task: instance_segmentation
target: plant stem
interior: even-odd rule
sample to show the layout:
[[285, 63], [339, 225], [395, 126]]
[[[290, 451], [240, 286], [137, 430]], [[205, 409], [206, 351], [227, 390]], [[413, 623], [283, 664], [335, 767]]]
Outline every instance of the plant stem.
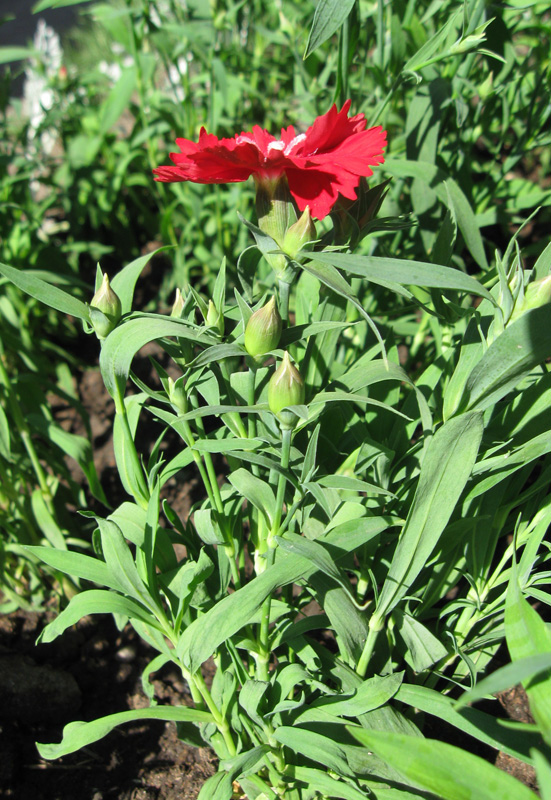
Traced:
[[383, 626], [383, 621], [373, 617], [370, 621], [369, 630], [362, 654], [356, 668], [356, 673], [363, 678], [366, 674], [370, 659], [373, 653], [374, 647], [379, 634]]
[[288, 324], [289, 308], [290, 283], [280, 279], [278, 282], [279, 302], [279, 311], [282, 319], [285, 324]]
[[[231, 381], [227, 366], [225, 362], [221, 360], [220, 365], [220, 369], [225, 383], [228, 396], [233, 405], [237, 405], [233, 390], [231, 385]], [[247, 438], [247, 433], [240, 415], [236, 412], [232, 412], [227, 415], [231, 418], [235, 425], [241, 438]]]
[[218, 728], [223, 737], [229, 756], [235, 756], [237, 751], [231, 733], [230, 728], [226, 718], [222, 716], [214, 702], [202, 675], [200, 671], [190, 677], [201, 694], [204, 701], [213, 717]]
[[[281, 520], [283, 511], [285, 491], [287, 482], [287, 479], [284, 473], [279, 473], [274, 517], [268, 539], [268, 547], [275, 547], [275, 538], [278, 534], [281, 526]], [[284, 429], [282, 433], [281, 465], [284, 470], [288, 469], [289, 464], [292, 430]]]
[[[269, 637], [269, 623], [272, 598], [270, 594], [264, 601], [262, 608], [262, 615], [259, 640], [260, 655], [258, 659], [258, 671], [260, 680], [269, 680], [268, 668], [271, 651]], [[280, 473], [279, 477], [274, 517], [271, 528], [267, 537], [266, 570], [273, 565], [275, 557], [275, 549], [277, 545], [275, 539], [280, 529], [287, 478], [284, 473]], [[282, 432], [281, 467], [286, 470], [289, 464], [292, 430], [285, 428]]]

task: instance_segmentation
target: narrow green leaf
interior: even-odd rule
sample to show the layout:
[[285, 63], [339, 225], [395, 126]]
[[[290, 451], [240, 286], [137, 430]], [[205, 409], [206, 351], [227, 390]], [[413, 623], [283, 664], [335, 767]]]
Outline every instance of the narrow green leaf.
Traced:
[[189, 670], [193, 673], [214, 653], [218, 646], [236, 633], [251, 621], [259, 611], [265, 598], [277, 588], [295, 582], [306, 575], [311, 574], [315, 569], [306, 559], [293, 555], [286, 554], [282, 557], [277, 557], [274, 565], [240, 589], [225, 597], [190, 625], [184, 632], [177, 645], [177, 653]]
[[541, 796], [541, 800], [551, 800], [551, 765], [547, 759], [538, 750], [532, 750], [532, 756], [536, 772], [537, 780]]
[[551, 354], [551, 327], [549, 323], [549, 306], [544, 306], [526, 312], [493, 341], [472, 371], [467, 381], [466, 388], [469, 409], [484, 410], [500, 400], [519, 383], [522, 377], [528, 374], [530, 370], [544, 362]]
[[238, 492], [257, 508], [265, 517], [269, 525], [272, 524], [275, 505], [275, 497], [270, 485], [258, 477], [253, 475], [244, 468], [240, 468], [230, 474], [228, 479]]
[[60, 743], [45, 744], [37, 743], [37, 747], [41, 756], [46, 759], [55, 759], [76, 751], [101, 739], [119, 725], [143, 719], [157, 719], [178, 722], [193, 722], [199, 724], [208, 723], [214, 721], [210, 713], [183, 706], [178, 707], [168, 706], [156, 706], [151, 708], [143, 708], [130, 710], [103, 717], [91, 722], [75, 721], [66, 725], [63, 731], [63, 738]]
[[530, 763], [529, 748], [542, 740], [535, 733], [517, 732], [506, 728], [500, 724], [500, 720], [494, 716], [470, 707], [455, 710], [453, 700], [441, 693], [423, 686], [417, 686], [410, 684], [402, 684], [396, 696], [397, 700], [447, 723], [478, 740], [498, 750], [502, 750], [513, 757]]
[[376, 616], [381, 621], [408, 591], [434, 549], [470, 476], [475, 462], [483, 432], [483, 422], [481, 413], [470, 413], [453, 418], [440, 427], [430, 442], [424, 456], [417, 490], [377, 603]]
[[52, 641], [69, 627], [79, 621], [82, 617], [92, 614], [102, 613], [109, 614], [119, 614], [140, 620], [153, 627], [157, 626], [156, 620], [145, 608], [135, 601], [106, 590], [89, 590], [74, 596], [67, 607], [42, 631], [38, 641], [47, 643]]
[[296, 766], [293, 770], [293, 776], [295, 780], [305, 783], [307, 787], [315, 787], [327, 797], [334, 798], [341, 798], [341, 800], [366, 800], [366, 794], [343, 780], [338, 780], [321, 770], [308, 767]]
[[[522, 595], [518, 583], [517, 570], [513, 569], [506, 596], [505, 619], [505, 634], [508, 648], [513, 662], [533, 656], [539, 656], [551, 653], [551, 630]], [[529, 699], [532, 714], [547, 744], [551, 745], [551, 669], [523, 683]]]
[[342, 776], [355, 777], [346, 758], [346, 751], [339, 743], [319, 733], [303, 728], [297, 727], [279, 726], [274, 732], [274, 738], [295, 752], [300, 753], [310, 759], [324, 765], [327, 768]]
[[89, 322], [89, 311], [86, 304], [64, 291], [55, 286], [27, 273], [23, 270], [16, 269], [0, 262], [0, 273], [8, 279], [23, 291], [47, 305], [61, 312]]
[[183, 321], [178, 319], [156, 315], [141, 315], [124, 321], [115, 328], [103, 342], [100, 358], [100, 365], [105, 385], [111, 396], [115, 397], [117, 388], [124, 389], [134, 355], [147, 343], [163, 337], [183, 338], [195, 342], [210, 344], [211, 339], [203, 335]]
[[37, 53], [33, 48], [29, 48], [17, 46], [5, 46], [0, 48], [0, 64], [8, 63], [26, 59], [32, 57], [36, 57]]
[[110, 282], [112, 288], [118, 296], [121, 302], [122, 314], [130, 313], [132, 309], [132, 302], [136, 283], [142, 271], [152, 258], [159, 253], [172, 248], [172, 245], [162, 247], [137, 258], [128, 264], [114, 276]]
[[126, 594], [151, 609], [155, 609], [155, 604], [138, 573], [133, 557], [118, 525], [111, 520], [97, 518], [96, 521], [100, 530], [103, 554], [108, 568]]
[[305, 59], [336, 32], [343, 24], [351, 12], [354, 5], [354, 0], [319, 0], [316, 9], [305, 52], [303, 58]]
[[490, 796], [503, 800], [537, 800], [537, 795], [511, 776], [481, 758], [451, 745], [439, 741], [393, 733], [355, 728], [349, 728], [350, 733], [364, 745], [402, 774], [410, 784], [424, 789], [445, 800], [487, 800]]
[[387, 285], [389, 281], [402, 285], [412, 285], [430, 288], [438, 288], [464, 291], [484, 297], [494, 303], [493, 299], [489, 292], [475, 279], [457, 269], [436, 264], [403, 259], [324, 252], [315, 253], [315, 259], [326, 264], [330, 264], [355, 275], [359, 275], [372, 282]]
[[387, 158], [383, 168], [392, 175], [402, 178], [407, 177], [417, 178], [429, 186], [436, 194], [441, 202], [446, 206], [450, 197], [453, 202], [456, 219], [464, 240], [475, 260], [482, 269], [488, 269], [488, 264], [485, 253], [482, 237], [473, 211], [467, 198], [457, 183], [438, 167], [428, 162], [399, 159]]
[[69, 575], [86, 580], [120, 591], [122, 587], [109, 570], [106, 564], [98, 558], [85, 555], [65, 550], [59, 550], [51, 547], [41, 546], [24, 546], [29, 551], [42, 561], [56, 569]]
[[101, 136], [105, 136], [110, 129], [119, 119], [123, 113], [129, 106], [131, 97], [137, 85], [138, 74], [136, 66], [124, 68], [120, 77], [108, 96], [100, 108], [99, 115], [99, 127]]
[[483, 698], [497, 693], [526, 681], [530, 681], [543, 672], [551, 670], [551, 651], [535, 655], [522, 658], [497, 670], [486, 678], [478, 682], [474, 688], [464, 693], [457, 702], [454, 708], [458, 709]]

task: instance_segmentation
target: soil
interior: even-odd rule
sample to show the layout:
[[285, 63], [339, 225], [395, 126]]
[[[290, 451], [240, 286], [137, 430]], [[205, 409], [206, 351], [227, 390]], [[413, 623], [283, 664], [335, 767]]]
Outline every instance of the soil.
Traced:
[[[171, 800], [195, 800], [205, 780], [217, 770], [216, 759], [210, 750], [193, 748], [178, 739], [175, 724], [158, 721], [137, 722], [117, 728], [106, 737], [74, 754], [48, 762], [38, 755], [34, 742], [59, 742], [63, 726], [74, 720], [91, 720], [107, 714], [150, 705], [141, 686], [141, 673], [155, 654], [129, 626], [119, 632], [110, 616], [86, 617], [51, 644], [35, 644], [37, 636], [55, 612], [30, 613], [22, 610], [0, 617], [0, 797], [15, 800]], [[98, 370], [86, 369], [77, 378], [79, 393], [90, 419], [96, 467], [108, 499], [115, 507], [127, 497], [122, 493], [115, 465], [111, 435], [113, 402], [105, 390]], [[485, 757], [532, 788], [536, 787], [533, 769], [522, 763], [488, 748], [481, 750], [473, 739], [461, 736], [453, 729], [441, 730], [435, 722], [427, 735], [454, 743]], [[154, 694], [159, 704], [178, 705], [191, 703], [186, 684], [175, 668], [168, 666], [153, 675]], [[192, 472], [179, 481], [172, 480], [165, 488], [172, 507], [185, 518], [197, 498], [198, 484]], [[531, 721], [526, 695], [520, 686], [499, 696], [501, 703], [511, 720]], [[72, 432], [86, 434], [82, 421], [73, 409], [50, 397], [57, 421]], [[149, 355], [161, 360], [162, 352], [152, 345], [142, 350], [132, 366], [144, 380], [152, 381]], [[154, 425], [143, 435], [154, 443], [159, 431]], [[164, 444], [170, 458], [177, 443], [169, 437]], [[70, 464], [73, 478], [84, 482], [77, 464]]]

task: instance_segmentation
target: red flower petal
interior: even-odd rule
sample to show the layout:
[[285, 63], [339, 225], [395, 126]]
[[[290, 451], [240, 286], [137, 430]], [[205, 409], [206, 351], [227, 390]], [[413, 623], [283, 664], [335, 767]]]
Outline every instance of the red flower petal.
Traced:
[[169, 154], [175, 166], [163, 166], [154, 170], [155, 179], [161, 181], [190, 181], [200, 183], [220, 183], [244, 181], [254, 174], [261, 178], [287, 174], [290, 190], [300, 210], [310, 205], [312, 215], [320, 219], [328, 214], [340, 194], [353, 200], [360, 177], [372, 175], [372, 167], [383, 162], [383, 154], [386, 144], [386, 134], [380, 126], [366, 130], [366, 120], [363, 114], [348, 117], [351, 100], [345, 103], [339, 112], [334, 104], [327, 113], [317, 118], [306, 133], [297, 135], [293, 126], [281, 130], [280, 139], [258, 126], [231, 139], [219, 139], [202, 128], [197, 144], [184, 138], [175, 140], [181, 152]]

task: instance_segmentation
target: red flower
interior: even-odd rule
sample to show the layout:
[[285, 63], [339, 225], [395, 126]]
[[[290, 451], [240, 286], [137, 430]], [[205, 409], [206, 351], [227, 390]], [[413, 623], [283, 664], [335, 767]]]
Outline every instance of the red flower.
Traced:
[[246, 181], [252, 174], [259, 183], [286, 175], [290, 191], [301, 211], [309, 204], [312, 216], [322, 219], [328, 214], [340, 195], [353, 200], [361, 176], [371, 176], [373, 166], [383, 163], [383, 152], [386, 145], [386, 133], [381, 126], [367, 129], [364, 114], [347, 117], [351, 102], [349, 99], [339, 112], [334, 104], [327, 113], [317, 118], [305, 133], [297, 135], [292, 125], [282, 130], [280, 140], [256, 125], [251, 132], [244, 132], [231, 139], [220, 139], [201, 128], [198, 144], [186, 139], [175, 140], [181, 152], [169, 154], [175, 166], [162, 166], [154, 170], [156, 180], [165, 182], [188, 181], [199, 183], [223, 183]]

